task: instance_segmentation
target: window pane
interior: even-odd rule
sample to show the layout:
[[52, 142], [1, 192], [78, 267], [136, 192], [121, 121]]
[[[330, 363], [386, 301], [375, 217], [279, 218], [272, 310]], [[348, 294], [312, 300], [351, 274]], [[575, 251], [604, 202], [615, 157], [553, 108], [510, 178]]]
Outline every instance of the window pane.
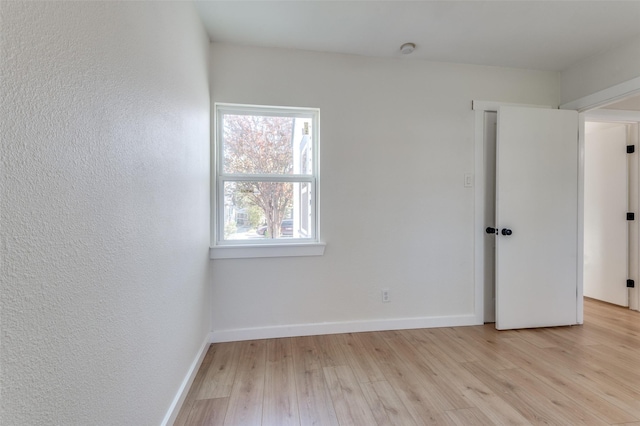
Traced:
[[294, 183], [294, 193], [292, 214], [294, 221], [295, 228], [302, 238], [313, 238], [313, 230], [312, 226], [313, 220], [312, 216], [313, 206], [312, 184], [308, 183]]
[[224, 186], [224, 240], [284, 239], [309, 238], [314, 238], [311, 217], [313, 198], [311, 192], [312, 185], [308, 182], [298, 183], [290, 183], [263, 181], [240, 182], [236, 181], [225, 181]]
[[312, 174], [312, 118], [230, 114], [223, 114], [222, 147], [223, 173], [268, 174]]

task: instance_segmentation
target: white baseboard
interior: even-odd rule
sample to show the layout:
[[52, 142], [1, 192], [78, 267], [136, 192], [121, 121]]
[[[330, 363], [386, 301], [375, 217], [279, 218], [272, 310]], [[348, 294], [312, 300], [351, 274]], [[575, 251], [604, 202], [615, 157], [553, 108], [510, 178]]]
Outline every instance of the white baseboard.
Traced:
[[331, 334], [393, 330], [461, 326], [480, 325], [474, 313], [469, 315], [430, 317], [406, 318], [382, 320], [339, 322], [304, 324], [221, 330], [214, 330], [211, 334], [211, 343], [290, 337]]
[[212, 339], [212, 335], [208, 333], [188, 371], [161, 424], [163, 426], [169, 426], [173, 425], [182, 406], [199, 369], [207, 352]]

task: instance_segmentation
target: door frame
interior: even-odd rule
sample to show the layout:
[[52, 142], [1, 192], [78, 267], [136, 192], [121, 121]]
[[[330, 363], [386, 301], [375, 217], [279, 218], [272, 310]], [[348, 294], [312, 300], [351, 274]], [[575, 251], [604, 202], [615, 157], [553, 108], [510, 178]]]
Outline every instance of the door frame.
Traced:
[[[475, 319], [478, 324], [484, 324], [484, 293], [485, 289], [484, 276], [484, 244], [486, 221], [484, 214], [484, 207], [486, 192], [484, 185], [485, 178], [484, 161], [484, 112], [497, 112], [500, 106], [511, 106], [541, 108], [555, 108], [551, 106], [507, 103], [488, 101], [472, 101], [472, 109], [475, 115], [474, 132], [474, 168], [475, 172], [474, 211], [475, 222], [474, 229], [474, 261]], [[583, 296], [584, 232], [584, 125], [586, 112], [640, 93], [640, 76], [633, 79], [613, 86], [571, 102], [560, 105], [557, 109], [570, 109], [579, 111], [578, 184], [578, 238], [577, 286], [577, 323], [582, 324], [584, 320], [584, 307], [582, 301]], [[638, 294], [640, 300], [640, 290], [636, 289]]]
[[547, 105], [538, 105], [496, 102], [488, 101], [472, 101], [472, 108], [475, 118], [474, 138], [475, 142], [474, 151], [475, 189], [474, 194], [475, 217], [474, 260], [475, 290], [475, 316], [477, 324], [483, 324], [485, 320], [485, 308], [484, 304], [485, 290], [485, 272], [484, 268], [485, 260], [484, 239], [486, 238], [485, 229], [496, 218], [486, 218], [484, 209], [487, 193], [485, 186], [485, 173], [484, 158], [485, 140], [484, 117], [487, 112], [498, 112], [499, 107], [505, 106], [551, 109], [554, 107]]
[[[619, 118], [632, 118], [636, 115], [632, 112], [621, 113], [598, 111], [591, 111], [606, 105], [634, 95], [640, 95], [640, 76], [612, 86], [571, 102], [566, 103], [559, 106], [560, 109], [571, 109], [579, 111], [579, 154], [580, 158], [579, 165], [579, 209], [578, 213], [579, 233], [578, 239], [579, 239], [578, 253], [579, 257], [579, 287], [582, 288], [583, 280], [583, 263], [584, 246], [583, 241], [584, 227], [584, 124], [586, 117], [593, 118], [597, 116], [602, 117], [608, 115], [612, 116], [617, 114]], [[640, 311], [640, 290], [636, 284], [635, 293], [635, 308]], [[580, 304], [579, 314], [581, 322], [583, 321], [583, 304]], [[632, 292], [629, 303], [631, 309], [632, 305], [633, 292]], [[638, 126], [640, 129], [640, 122]]]

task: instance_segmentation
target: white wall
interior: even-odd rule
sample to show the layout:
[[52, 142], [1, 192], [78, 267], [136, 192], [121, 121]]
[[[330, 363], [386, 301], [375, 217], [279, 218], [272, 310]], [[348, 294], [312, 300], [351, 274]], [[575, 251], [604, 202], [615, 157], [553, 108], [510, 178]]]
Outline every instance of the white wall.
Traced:
[[210, 330], [208, 238], [209, 232], [209, 151], [208, 40], [190, 3], [153, 2], [2, 2], [1, 120], [2, 124], [2, 193], [0, 198], [2, 235], [2, 380], [1, 425], [159, 425]]
[[[464, 187], [464, 173], [474, 171], [474, 115], [471, 109], [472, 99], [548, 105], [559, 104], [559, 77], [556, 73], [393, 59], [382, 59], [298, 51], [240, 47], [214, 43], [212, 47], [212, 101], [321, 108], [321, 234], [328, 247], [323, 257], [229, 260], [213, 261], [213, 328], [215, 340], [333, 331], [471, 322], [474, 311], [474, 189]], [[390, 288], [391, 303], [381, 303], [381, 288]]]
[[561, 73], [561, 104], [568, 103], [621, 83], [640, 77], [640, 37], [636, 37], [618, 46], [600, 54], [588, 58], [575, 64]]

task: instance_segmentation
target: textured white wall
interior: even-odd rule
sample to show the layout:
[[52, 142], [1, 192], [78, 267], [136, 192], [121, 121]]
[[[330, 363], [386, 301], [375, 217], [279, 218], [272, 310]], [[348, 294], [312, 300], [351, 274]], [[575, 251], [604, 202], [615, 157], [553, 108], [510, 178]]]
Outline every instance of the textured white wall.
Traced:
[[190, 3], [140, 2], [1, 2], [1, 44], [2, 191], [0, 199], [2, 235], [2, 272], [1, 425], [156, 425], [161, 422], [210, 329], [208, 238], [209, 232], [209, 147], [208, 40]]
[[636, 37], [619, 46], [575, 64], [561, 73], [561, 104], [573, 101], [640, 76], [640, 37]]
[[[474, 171], [474, 114], [471, 109], [471, 100], [492, 100], [557, 106], [559, 99], [559, 77], [556, 73], [415, 61], [232, 46], [214, 43], [212, 47], [212, 102], [222, 102], [319, 107], [321, 111], [321, 234], [328, 247], [323, 257], [215, 260], [213, 270], [213, 332], [233, 332], [244, 329], [269, 327], [340, 322], [378, 322], [378, 327], [393, 319], [471, 315], [474, 311], [474, 189], [464, 187], [464, 173]], [[391, 303], [381, 303], [381, 288], [390, 288]]]

